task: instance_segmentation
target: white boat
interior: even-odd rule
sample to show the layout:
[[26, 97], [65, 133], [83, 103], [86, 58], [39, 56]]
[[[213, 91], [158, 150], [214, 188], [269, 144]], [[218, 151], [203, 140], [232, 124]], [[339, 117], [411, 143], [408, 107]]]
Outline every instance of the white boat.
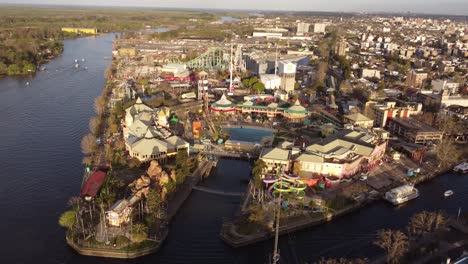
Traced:
[[465, 162], [461, 163], [454, 167], [453, 170], [456, 172], [464, 173], [468, 173], [468, 162]]
[[410, 200], [417, 198], [419, 195], [419, 191], [414, 186], [410, 185], [405, 185], [398, 187], [391, 190], [385, 193], [385, 197], [384, 198], [395, 205], [401, 204]]
[[79, 66], [78, 62], [76, 65], [75, 63], [75, 68], [78, 68]]
[[455, 193], [451, 190], [448, 190], [444, 192], [444, 196], [447, 197], [448, 197], [454, 194]]

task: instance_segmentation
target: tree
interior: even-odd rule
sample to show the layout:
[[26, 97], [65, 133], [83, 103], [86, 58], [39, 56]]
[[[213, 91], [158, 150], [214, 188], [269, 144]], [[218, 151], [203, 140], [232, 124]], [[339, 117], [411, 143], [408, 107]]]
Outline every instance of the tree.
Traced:
[[377, 239], [374, 244], [385, 250], [387, 255], [387, 263], [398, 263], [402, 256], [407, 252], [409, 243], [408, 242], [408, 237], [404, 233], [398, 230], [396, 231], [390, 229], [386, 230], [380, 230], [377, 236]]
[[263, 83], [259, 82], [258, 82], [254, 84], [252, 88], [252, 89], [258, 93], [260, 93], [264, 91], [265, 89], [265, 85]]
[[83, 137], [81, 143], [81, 147], [82, 153], [86, 155], [90, 155], [94, 153], [97, 148], [96, 138], [91, 134], [89, 133]]
[[8, 72], [8, 68], [6, 64], [1, 61], [0, 62], [0, 75], [6, 75]]
[[59, 221], [59, 225], [66, 228], [71, 229], [75, 225], [76, 221], [76, 215], [75, 211], [71, 210], [65, 212], [60, 216]]
[[148, 228], [146, 225], [142, 224], [136, 224], [132, 227], [131, 232], [131, 240], [138, 243], [143, 241], [146, 240], [146, 239], [148, 235]]
[[94, 102], [94, 107], [95, 111], [98, 116], [102, 116], [104, 114], [105, 110], [105, 106], [106, 102], [104, 97], [102, 96], [100, 96], [96, 98]]
[[265, 218], [266, 214], [261, 205], [251, 205], [249, 208], [249, 215], [248, 220], [253, 223], [262, 224], [264, 223]]
[[15, 64], [12, 64], [8, 66], [7, 73], [9, 75], [19, 75], [21, 72], [19, 66]]
[[262, 176], [266, 169], [267, 169], [267, 165], [266, 164], [262, 159], [259, 159], [255, 161], [254, 166], [252, 169], [253, 181], [255, 187], [257, 188], [261, 188], [262, 186]]
[[36, 66], [34, 64], [28, 63], [24, 65], [23, 69], [23, 73], [34, 73], [36, 70]]
[[154, 216], [159, 213], [159, 210], [161, 205], [162, 199], [161, 201], [161, 196], [160, 192], [155, 189], [150, 189], [148, 195], [147, 200], [147, 204], [150, 215], [151, 214]]
[[438, 230], [442, 228], [446, 225], [447, 221], [445, 217], [442, 213], [438, 212], [431, 212], [423, 211], [412, 216], [410, 220], [407, 228], [410, 235], [416, 237], [420, 237], [426, 234], [431, 233]]
[[89, 128], [92, 134], [96, 136], [98, 136], [99, 132], [99, 119], [96, 117], [92, 117], [89, 121]]
[[180, 149], [177, 151], [176, 162], [176, 184], [180, 184], [184, 182], [186, 177], [189, 173], [190, 171], [190, 167], [188, 163], [188, 156], [187, 149], [183, 148], [185, 149]]
[[448, 138], [444, 138], [436, 147], [436, 156], [439, 162], [439, 167], [445, 169], [449, 168], [458, 162], [462, 154], [455, 144], [454, 141]]

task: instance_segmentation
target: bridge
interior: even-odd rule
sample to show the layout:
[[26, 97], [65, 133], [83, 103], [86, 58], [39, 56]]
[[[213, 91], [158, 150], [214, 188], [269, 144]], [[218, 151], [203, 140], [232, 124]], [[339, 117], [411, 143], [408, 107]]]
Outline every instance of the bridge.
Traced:
[[243, 196], [245, 194], [238, 192], [230, 192], [226, 191], [218, 190], [213, 189], [199, 186], [193, 186], [194, 191], [195, 190], [202, 191], [202, 192], [214, 194], [226, 196], [239, 197]]

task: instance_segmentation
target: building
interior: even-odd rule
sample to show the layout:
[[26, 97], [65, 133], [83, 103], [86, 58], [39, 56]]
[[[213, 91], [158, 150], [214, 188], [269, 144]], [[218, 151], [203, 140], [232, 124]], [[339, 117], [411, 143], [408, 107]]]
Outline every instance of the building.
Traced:
[[361, 132], [349, 130], [344, 130], [331, 136], [318, 143], [308, 146], [305, 151], [294, 161], [294, 170], [304, 177], [325, 176], [334, 176], [339, 178], [352, 176], [362, 171], [367, 171], [373, 168], [380, 160], [384, 155], [386, 148], [386, 142], [379, 140], [372, 135]]
[[374, 102], [366, 102], [366, 108], [371, 107], [373, 112], [375, 116], [374, 121], [374, 125], [378, 127], [386, 127], [388, 120], [395, 117], [407, 118], [413, 115], [421, 113], [422, 109], [422, 104], [409, 104], [405, 106], [397, 107], [397, 102], [386, 102], [381, 104], [377, 104]]
[[428, 75], [427, 73], [423, 72], [419, 72], [414, 70], [410, 70], [407, 75], [406, 84], [407, 86], [417, 88], [422, 88], [425, 80], [427, 79]]
[[261, 82], [265, 85], [265, 89], [271, 90], [275, 90], [280, 88], [281, 87], [282, 79], [280, 76], [273, 74], [260, 74], [260, 78]]
[[423, 145], [432, 143], [437, 144], [441, 142], [443, 137], [443, 132], [439, 131], [433, 127], [426, 124], [422, 122], [412, 118], [400, 118], [396, 117], [389, 120], [387, 128], [393, 136], [401, 137], [403, 139], [408, 142], [416, 144], [423, 144]]
[[124, 199], [118, 200], [106, 213], [106, 217], [109, 225], [119, 227], [123, 224], [125, 224], [129, 222], [130, 221], [131, 213], [133, 210], [132, 205], [139, 200], [139, 198], [135, 196], [131, 196], [130, 200]]
[[264, 148], [261, 153], [259, 157], [259, 159], [263, 160], [267, 166], [267, 170], [270, 172], [276, 172], [280, 167], [281, 169], [284, 165], [287, 172], [290, 168], [290, 157], [291, 155], [290, 150], [287, 150], [279, 148]]
[[364, 68], [366, 69], [362, 69], [362, 78], [375, 78], [379, 79], [381, 78], [380, 71], [376, 69], [368, 69]]
[[66, 27], [61, 28], [61, 29], [63, 32], [74, 33], [81, 34], [79, 33], [90, 34], [96, 35], [98, 33], [96, 28], [82, 28]]
[[346, 54], [347, 42], [345, 41], [341, 41], [339, 42], [338, 42], [335, 48], [335, 54], [339, 56], [345, 56]]
[[281, 38], [283, 35], [283, 33], [275, 32], [253, 32], [253, 37], [257, 37], [274, 38]]
[[137, 53], [136, 48], [132, 47], [123, 47], [118, 49], [118, 55], [121, 57], [135, 57]]
[[302, 36], [303, 35], [305, 34], [303, 33], [308, 33], [309, 31], [310, 24], [309, 23], [299, 22], [297, 25], [297, 30], [296, 35]]
[[236, 112], [236, 104], [233, 103], [226, 98], [225, 94], [223, 94], [219, 100], [214, 103], [212, 103], [209, 110], [217, 114], [221, 113], [232, 114]]
[[374, 124], [374, 120], [370, 119], [366, 116], [362, 114], [358, 113], [353, 113], [355, 114], [351, 114], [344, 116], [344, 122], [347, 123], [351, 124], [356, 127], [368, 128], [372, 128]]
[[279, 64], [279, 71], [281, 78], [281, 88], [287, 92], [289, 93], [293, 91], [294, 91], [295, 87], [296, 64], [290, 61], [285, 60], [287, 61], [280, 61]]
[[324, 23], [315, 23], [314, 26], [313, 32], [316, 33], [325, 33], [326, 31], [326, 24]]
[[167, 126], [167, 119], [170, 114], [170, 110], [163, 107], [158, 109], [154, 109], [144, 104], [139, 97], [135, 104], [125, 110], [126, 112], [123, 130], [125, 145], [130, 156], [143, 162], [153, 160], [165, 162], [167, 158], [171, 158], [176, 156], [178, 150], [185, 149], [189, 154], [189, 144], [181, 138], [174, 135], [172, 131]]
[[298, 123], [303, 122], [307, 119], [310, 114], [310, 112], [305, 109], [300, 103], [299, 100], [295, 100], [297, 101], [290, 107], [284, 110], [283, 115], [289, 122], [294, 123]]
[[455, 95], [459, 93], [459, 90], [460, 84], [456, 82], [452, 82], [449, 80], [445, 80], [440, 79], [436, 80], [432, 80], [431, 85], [432, 83], [432, 89], [434, 92], [441, 93], [444, 91], [448, 91], [448, 95]]

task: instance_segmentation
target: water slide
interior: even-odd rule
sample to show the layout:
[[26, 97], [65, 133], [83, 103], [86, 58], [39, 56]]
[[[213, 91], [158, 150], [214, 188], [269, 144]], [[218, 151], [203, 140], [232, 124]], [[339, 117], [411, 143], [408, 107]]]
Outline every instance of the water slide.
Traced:
[[268, 189], [272, 199], [278, 197], [280, 193], [291, 195], [295, 195], [293, 196], [298, 199], [302, 199], [305, 195], [304, 191], [307, 187], [306, 183], [298, 179], [298, 175], [288, 174], [285, 171], [285, 166], [282, 166], [280, 176], [279, 178], [267, 177], [264, 178], [263, 181], [266, 184], [272, 184]]

